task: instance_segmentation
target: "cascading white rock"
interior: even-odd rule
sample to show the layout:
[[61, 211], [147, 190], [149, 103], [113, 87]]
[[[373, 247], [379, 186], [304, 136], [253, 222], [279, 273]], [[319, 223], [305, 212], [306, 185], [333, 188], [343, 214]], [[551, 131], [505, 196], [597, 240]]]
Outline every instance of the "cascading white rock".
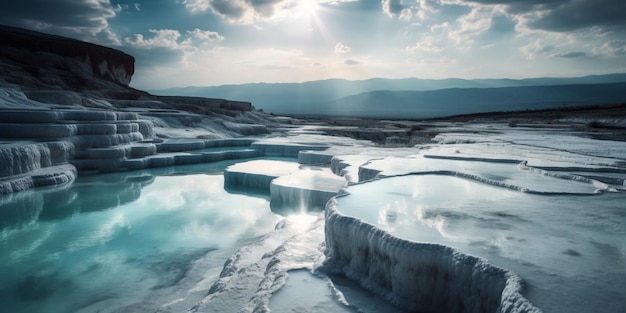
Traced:
[[303, 168], [298, 163], [272, 160], [254, 160], [249, 162], [238, 163], [228, 167], [224, 172], [224, 187], [230, 190], [242, 190], [259, 192], [269, 194], [271, 198], [270, 203], [273, 209], [282, 209], [286, 207], [305, 210], [314, 207], [324, 207], [327, 201], [338, 193], [347, 182], [344, 178], [333, 174], [325, 169], [309, 167]]
[[231, 147], [247, 147], [251, 145], [255, 140], [247, 138], [228, 138], [226, 139], [218, 139], [204, 140], [205, 148]]
[[203, 140], [195, 139], [188, 139], [166, 139], [163, 143], [158, 144], [157, 148], [158, 152], [174, 152], [196, 150], [200, 150], [205, 148], [205, 144]]
[[0, 164], [3, 164], [0, 168], [0, 177], [14, 176], [28, 173], [46, 167], [64, 164], [68, 162], [74, 151], [74, 147], [70, 142], [59, 141], [61, 142], [37, 143], [11, 143], [0, 146]]
[[136, 142], [140, 141], [144, 139], [141, 133], [137, 132], [123, 134], [101, 135], [84, 135], [74, 136], [68, 139], [72, 142], [79, 148], [93, 148], [114, 146]]
[[67, 184], [73, 182], [77, 176], [75, 167], [69, 163], [61, 165], [46, 167], [38, 169], [19, 175], [4, 177], [0, 182], [0, 194], [7, 194], [27, 190], [32, 188]]
[[103, 111], [81, 110], [64, 110], [62, 114], [64, 120], [81, 121], [107, 121], [130, 120], [138, 120], [138, 114], [131, 112], [109, 111]]
[[[6, 139], [6, 143], [0, 143], [0, 179], [0, 193], [10, 193], [35, 187], [71, 182], [76, 176], [76, 171], [105, 172], [207, 162], [214, 162], [232, 159], [250, 158], [259, 157], [259, 151], [252, 149], [243, 149], [254, 141], [250, 139], [226, 139], [222, 140], [188, 139], [162, 141], [153, 139], [154, 133], [152, 122], [139, 119], [139, 114], [132, 112], [73, 109], [50, 110], [34, 109], [2, 109], [0, 116], [0, 138]], [[43, 140], [55, 141], [46, 143], [35, 143]]]
[[338, 157], [333, 157], [331, 160], [331, 165], [330, 167], [332, 172], [337, 175], [343, 176], [344, 173], [344, 169], [351, 165], [343, 160], [345, 159]]
[[223, 124], [226, 128], [237, 133], [244, 135], [250, 136], [266, 134], [270, 133], [269, 129], [265, 125], [255, 124], [247, 124], [224, 121]]
[[323, 170], [305, 169], [274, 179], [270, 185], [270, 189], [271, 203], [272, 207], [287, 206], [299, 208], [324, 207], [327, 202], [340, 191], [346, 183], [345, 179]]
[[309, 150], [325, 150], [329, 147], [321, 145], [290, 144], [278, 144], [266, 142], [256, 142], [251, 145], [252, 148], [259, 150], [262, 155], [270, 157], [282, 157], [297, 158], [300, 151]]
[[[330, 167], [332, 172], [337, 175], [344, 177], [348, 182], [353, 183], [359, 183], [359, 176], [361, 171], [362, 165], [367, 163], [373, 158], [366, 155], [341, 155], [339, 156], [334, 156], [331, 161]], [[372, 179], [381, 172], [376, 170], [371, 173], [363, 173], [364, 178]]]
[[2, 109], [0, 116], [0, 122], [5, 123], [24, 123], [28, 124], [37, 123], [54, 123], [62, 119], [63, 115], [62, 111], [41, 110], [35, 109], [30, 109], [26, 110], [22, 109]]
[[358, 181], [361, 182], [371, 180], [376, 178], [381, 172], [381, 170], [365, 167], [367, 166], [360, 166], [358, 169]]
[[54, 139], [65, 138], [77, 135], [78, 131], [78, 127], [75, 125], [43, 124], [18, 124], [4, 123], [0, 125], [0, 133], [3, 137], [16, 138], [35, 138], [40, 139], [44, 138], [49, 139]]
[[224, 184], [225, 188], [233, 190], [252, 190], [270, 194], [269, 193], [271, 183], [275, 178], [295, 172], [299, 169], [299, 164], [294, 162], [266, 160], [256, 160], [236, 164], [228, 167], [224, 172]]
[[255, 140], [244, 138], [216, 139], [207, 140], [203, 139], [194, 139], [184, 138], [182, 139], [166, 139], [157, 145], [159, 152], [174, 152], [198, 150], [215, 148], [238, 147], [249, 147]]
[[326, 272], [343, 274], [383, 297], [392, 303], [408, 310], [423, 312], [482, 312], [537, 313], [542, 312], [521, 295], [522, 287], [521, 278], [514, 273], [495, 266], [480, 258], [466, 255], [455, 249], [441, 245], [408, 241], [395, 237], [384, 231], [359, 219], [343, 215], [336, 210], [335, 201], [330, 201], [326, 208], [325, 234], [327, 251], [325, 263], [320, 269]]
[[299, 151], [298, 156], [298, 162], [302, 164], [315, 165], [323, 165], [330, 164], [334, 156], [330, 153], [326, 153], [322, 151], [310, 150], [304, 151]]

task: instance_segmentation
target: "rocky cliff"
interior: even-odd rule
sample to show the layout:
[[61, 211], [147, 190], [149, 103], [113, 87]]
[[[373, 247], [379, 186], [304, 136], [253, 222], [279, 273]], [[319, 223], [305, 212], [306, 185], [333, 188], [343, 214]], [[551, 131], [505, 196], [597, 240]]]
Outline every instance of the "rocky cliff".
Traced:
[[[71, 183], [78, 174], [119, 171], [204, 162], [213, 162], [227, 159], [256, 157], [260, 152], [254, 149], [240, 149], [239, 145], [249, 145], [253, 140], [231, 141], [232, 137], [250, 136], [268, 133], [271, 117], [254, 109], [250, 102], [192, 97], [156, 96], [129, 86], [134, 69], [134, 58], [124, 52], [72, 39], [15, 28], [0, 26], [0, 195], [38, 187]], [[219, 151], [203, 151], [215, 147], [224, 147]]]
[[[135, 58], [120, 51], [73, 39], [4, 26], [0, 26], [0, 70], [4, 73], [12, 71], [10, 82], [29, 87], [45, 87], [62, 88], [72, 90], [81, 90], [106, 87], [110, 88], [106, 82], [128, 86], [134, 71]], [[97, 79], [93, 79], [94, 75]]]
[[[0, 25], [0, 92], [23, 95], [26, 99], [48, 104], [77, 106], [107, 109], [123, 109], [130, 108], [179, 110], [202, 115], [220, 114], [233, 117], [242, 112], [253, 111], [252, 103], [248, 102], [192, 97], [164, 97], [156, 96], [129, 86], [134, 70], [135, 58], [121, 51], [77, 40], [33, 31]], [[20, 99], [2, 102], [0, 107], [20, 107]]]

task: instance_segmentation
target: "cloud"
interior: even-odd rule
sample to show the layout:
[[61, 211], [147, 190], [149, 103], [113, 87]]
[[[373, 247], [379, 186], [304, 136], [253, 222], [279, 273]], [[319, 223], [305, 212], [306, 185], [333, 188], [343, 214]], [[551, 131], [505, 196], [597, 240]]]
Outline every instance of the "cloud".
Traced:
[[114, 33], [114, 32], [107, 28], [95, 34], [92, 40], [101, 44], [107, 45], [118, 46], [122, 45], [122, 42], [118, 35]]
[[267, 48], [262, 49], [257, 49], [253, 51], [255, 56], [266, 58], [272, 58], [272, 57], [284, 59], [284, 58], [299, 57], [303, 56], [304, 54], [303, 50], [293, 49], [283, 49]]
[[284, 70], [288, 70], [292, 69], [292, 67], [284, 65], [266, 64], [264, 65], [259, 66], [260, 69], [269, 70], [280, 70], [280, 71]]
[[210, 1], [206, 0], [183, 0], [182, 2], [184, 6], [194, 13], [197, 12], [203, 12], [210, 8]]
[[333, 5], [339, 5], [343, 3], [346, 3], [357, 2], [361, 0], [320, 0], [319, 3], [321, 3]]
[[520, 49], [525, 56], [529, 59], [534, 59], [538, 57], [548, 56], [554, 50], [554, 46], [544, 44], [541, 40], [537, 40], [529, 44], [521, 47]]
[[197, 28], [192, 31], [188, 31], [187, 33], [192, 37], [198, 39], [206, 41], [220, 41], [224, 40], [224, 37], [217, 32], [210, 31], [208, 30], [204, 31]]
[[466, 43], [470, 42], [471, 38], [488, 30], [493, 26], [493, 16], [498, 13], [492, 8], [480, 7], [474, 7], [469, 13], [458, 18], [457, 21], [460, 26], [458, 29], [451, 31], [448, 35], [451, 39], [455, 40], [457, 44]]
[[410, 7], [405, 3], [408, 1], [400, 0], [382, 0], [382, 9], [388, 16], [392, 17], [396, 15], [398, 15], [402, 13], [402, 11], [407, 9]]
[[195, 13], [209, 10], [218, 16], [232, 23], [241, 24], [252, 24], [259, 20], [273, 17], [276, 12], [281, 8], [288, 7], [292, 4], [290, 0], [183, 0], [182, 2], [186, 8]]
[[549, 10], [536, 19], [530, 21], [528, 25], [530, 28], [539, 29], [556, 32], [566, 32], [573, 31], [585, 28], [596, 27], [609, 30], [609, 29], [618, 28], [622, 29], [626, 28], [626, 1], [620, 0], [572, 0], [564, 3], [556, 8]]
[[227, 19], [232, 21], [236, 21], [241, 20], [248, 15], [254, 15], [254, 7], [250, 5], [245, 1], [233, 0], [214, 0], [208, 2], [210, 8], [214, 13]]
[[617, 28], [621, 29], [626, 28], [626, 1], [620, 0], [459, 0], [452, 2], [475, 6], [482, 5], [497, 5], [504, 6], [506, 12], [515, 18], [523, 22], [525, 27], [531, 29], [548, 31], [553, 32], [568, 32], [586, 28], [594, 27], [609, 30]]
[[428, 36], [421, 38], [417, 43], [411, 46], [406, 47], [406, 50], [410, 52], [410, 51], [414, 51], [433, 52], [439, 52], [443, 50], [443, 47], [437, 43], [437, 40], [432, 36]]
[[155, 35], [151, 38], [145, 38], [143, 34], [136, 34], [130, 37], [126, 37], [124, 40], [125, 43], [133, 47], [149, 49], [156, 48], [168, 48], [174, 50], [178, 50], [180, 47], [178, 40], [181, 36], [180, 32], [178, 30], [166, 29], [150, 29], [149, 32]]
[[149, 29], [150, 37], [143, 34], [136, 34], [124, 38], [123, 42], [124, 50], [130, 50], [131, 54], [136, 56], [145, 65], [159, 65], [174, 61], [186, 64], [189, 57], [201, 50], [200, 44], [220, 41], [224, 39], [219, 33], [207, 30], [201, 30], [197, 28], [192, 31], [188, 31], [183, 34], [180, 31], [172, 29]]
[[356, 65], [361, 64], [363, 63], [352, 59], [346, 59], [344, 62], [344, 64], [349, 65]]
[[61, 0], [52, 1], [46, 0], [21, 0], [17, 1], [0, 1], [0, 24], [4, 24], [14, 26], [61, 34], [79, 35], [95, 35], [108, 28], [108, 19], [115, 17], [117, 12], [122, 8], [119, 6], [113, 6], [109, 0], [93, 0], [89, 1]]
[[[568, 2], [572, 0], [455, 0], [447, 0], [444, 2], [450, 2], [476, 6], [477, 5], [500, 5], [505, 6], [508, 12], [512, 14], [517, 14], [532, 11], [553, 9], [560, 6], [565, 2]], [[580, 0], [573, 0], [576, 1], [582, 1]], [[590, 1], [588, 0], [581, 0], [584, 1]]]
[[450, 26], [449, 22], [443, 22], [443, 23], [431, 25], [430, 27], [430, 31], [434, 32], [437, 31], [447, 31], [450, 27]]
[[439, 58], [428, 58], [419, 60], [418, 63], [423, 64], [452, 64], [457, 62], [457, 59], [446, 57], [441, 57]]
[[339, 42], [335, 45], [334, 50], [334, 52], [338, 54], [343, 54], [347, 53], [351, 51], [351, 47], [347, 46], [340, 42]]
[[612, 40], [604, 43], [599, 47], [593, 49], [594, 54], [613, 56], [618, 55], [626, 55], [626, 39], [619, 39], [615, 40]]
[[170, 29], [150, 29], [149, 32], [153, 34], [151, 38], [147, 38], [142, 34], [135, 34], [124, 39], [124, 43], [132, 47], [145, 49], [160, 48], [167, 48], [171, 50], [185, 50], [190, 51], [196, 49], [194, 46], [194, 40], [205, 41], [221, 41], [225, 38], [218, 33], [208, 30], [201, 30], [197, 28], [192, 31], [187, 31], [185, 37], [178, 30]]
[[569, 52], [567, 53], [562, 53], [555, 55], [556, 57], [565, 58], [575, 58], [584, 57], [588, 55], [584, 52]]
[[435, 13], [436, 11], [433, 5], [428, 2], [431, 0], [382, 0], [381, 3], [383, 12], [390, 17], [394, 17], [397, 16], [400, 20], [409, 21], [414, 17], [416, 17], [422, 20], [426, 19], [428, 13]]

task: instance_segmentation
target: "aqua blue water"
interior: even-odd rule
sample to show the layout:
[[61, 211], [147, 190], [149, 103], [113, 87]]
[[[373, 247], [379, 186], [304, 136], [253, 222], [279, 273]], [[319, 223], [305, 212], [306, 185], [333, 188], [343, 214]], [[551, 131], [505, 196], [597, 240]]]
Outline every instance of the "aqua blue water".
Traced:
[[109, 309], [135, 303], [155, 290], [174, 285], [185, 276], [194, 261], [215, 251], [234, 248], [240, 241], [271, 231], [280, 217], [271, 212], [267, 198], [258, 195], [230, 194], [224, 190], [222, 170], [230, 163], [218, 163], [145, 171], [110, 174], [79, 178], [73, 185], [62, 188], [28, 191], [0, 197], [0, 300], [2, 312], [62, 312], [89, 311], [93, 303], [106, 302]]

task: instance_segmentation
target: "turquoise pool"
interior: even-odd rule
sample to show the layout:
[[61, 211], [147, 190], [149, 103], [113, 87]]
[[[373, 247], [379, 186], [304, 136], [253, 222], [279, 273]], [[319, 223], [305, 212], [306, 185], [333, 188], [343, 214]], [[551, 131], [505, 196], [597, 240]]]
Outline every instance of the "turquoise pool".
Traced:
[[[173, 286], [185, 279], [189, 280], [188, 272], [201, 265], [203, 273], [186, 287], [191, 289], [203, 279], [202, 275], [217, 275], [224, 261], [241, 242], [271, 231], [281, 217], [271, 212], [267, 196], [227, 193], [223, 187], [223, 169], [234, 162], [219, 163], [82, 177], [73, 184], [63, 188], [32, 190], [0, 197], [0, 276], [2, 280], [0, 299], [4, 312], [77, 312], [112, 311], [141, 303], [148, 303], [161, 289], [169, 294]], [[130, 310], [141, 311], [141, 307]]]

